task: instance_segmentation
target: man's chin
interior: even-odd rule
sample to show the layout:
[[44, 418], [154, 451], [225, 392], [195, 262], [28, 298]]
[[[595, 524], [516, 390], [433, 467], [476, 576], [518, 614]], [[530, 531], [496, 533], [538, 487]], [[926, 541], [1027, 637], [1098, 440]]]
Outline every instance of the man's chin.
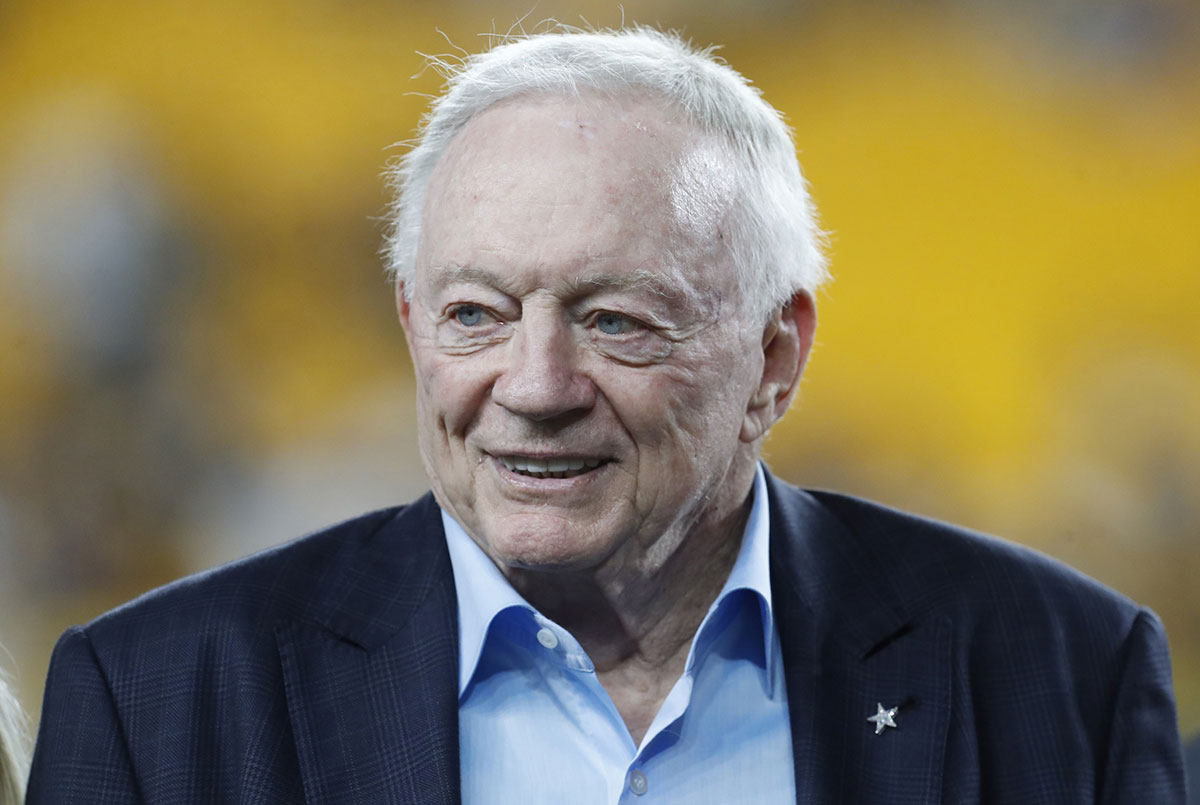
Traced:
[[507, 576], [513, 571], [529, 574], [568, 574], [586, 572], [601, 565], [613, 551], [613, 540], [573, 534], [559, 530], [554, 532], [526, 531], [486, 535], [484, 550]]

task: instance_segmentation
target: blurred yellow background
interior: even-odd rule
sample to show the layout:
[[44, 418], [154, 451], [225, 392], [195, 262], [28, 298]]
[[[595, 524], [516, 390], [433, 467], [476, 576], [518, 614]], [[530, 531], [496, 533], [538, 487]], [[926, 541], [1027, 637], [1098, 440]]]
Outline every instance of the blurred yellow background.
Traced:
[[379, 174], [441, 83], [419, 54], [478, 50], [520, 17], [614, 26], [624, 19], [676, 28], [703, 45], [712, 42], [788, 116], [830, 240], [835, 282], [820, 296], [819, 342], [796, 406], [768, 443], [769, 463], [788, 480], [867, 496], [1017, 540], [1059, 557], [1161, 613], [1171, 639], [1182, 732], [1200, 731], [1200, 349], [1200, 12], [1189, 2], [742, 2], [539, 3], [407, 2], [326, 0], [84, 1], [0, 3], [0, 634], [23, 701], [35, 717], [47, 661], [56, 635], [149, 588], [365, 510], [413, 498], [426, 487], [414, 456], [411, 370], [377, 255], [385, 198]]

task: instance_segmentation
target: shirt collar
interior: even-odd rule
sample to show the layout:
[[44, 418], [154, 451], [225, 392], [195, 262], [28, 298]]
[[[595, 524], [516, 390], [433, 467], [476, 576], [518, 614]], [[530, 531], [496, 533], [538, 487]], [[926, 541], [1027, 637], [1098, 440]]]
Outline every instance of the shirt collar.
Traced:
[[458, 609], [459, 665], [459, 697], [464, 693], [478, 663], [489, 627], [496, 616], [503, 610], [514, 606], [534, 610], [508, 582], [493, 562], [453, 518], [442, 508], [441, 514], [454, 576]]
[[[463, 695], [478, 664], [490, 626], [500, 611], [515, 607], [537, 612], [508, 582], [493, 562], [456, 521], [443, 509], [441, 515], [454, 576], [458, 608], [459, 666], [459, 697]], [[769, 510], [764, 470], [761, 463], [757, 466], [752, 490], [753, 500], [738, 556], [727, 580], [701, 625], [698, 634], [702, 633], [721, 603], [735, 590], [749, 590], [759, 598], [762, 620], [763, 655], [765, 662], [767, 688], [773, 690], [774, 638], [775, 631], [770, 584], [769, 549], [770, 533]], [[695, 641], [689, 655], [687, 666], [691, 669], [695, 652]]]
[[[774, 691], [774, 674], [775, 630], [771, 590], [769, 553], [770, 541], [770, 527], [769, 506], [764, 467], [758, 464], [752, 489], [753, 502], [746, 524], [738, 556], [726, 582], [697, 631], [698, 635], [702, 633], [723, 601], [735, 591], [744, 590], [751, 592], [758, 601], [761, 617], [765, 682], [768, 692]], [[697, 641], [693, 641], [688, 660], [688, 670], [693, 666]]]

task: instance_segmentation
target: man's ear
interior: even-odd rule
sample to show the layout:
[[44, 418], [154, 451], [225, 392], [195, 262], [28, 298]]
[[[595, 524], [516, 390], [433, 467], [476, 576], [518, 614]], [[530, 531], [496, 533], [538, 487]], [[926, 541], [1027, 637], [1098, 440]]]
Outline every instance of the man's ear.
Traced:
[[407, 339], [409, 335], [409, 321], [411, 310], [410, 301], [407, 296], [405, 282], [397, 280], [394, 286], [395, 302], [399, 321]]
[[786, 412], [797, 390], [813, 342], [816, 323], [815, 302], [807, 292], [802, 291], [795, 294], [787, 304], [773, 314], [764, 329], [762, 338], [763, 368], [759, 386], [749, 402], [740, 435], [742, 442], [751, 443], [762, 437]]

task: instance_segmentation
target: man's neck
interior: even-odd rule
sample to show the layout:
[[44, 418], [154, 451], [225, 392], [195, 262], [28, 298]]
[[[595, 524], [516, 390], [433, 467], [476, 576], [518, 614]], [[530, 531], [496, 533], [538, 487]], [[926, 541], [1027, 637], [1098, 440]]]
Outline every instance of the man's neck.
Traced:
[[630, 556], [598, 568], [568, 574], [509, 569], [508, 580], [535, 608], [571, 632], [591, 658], [599, 681], [607, 690], [638, 744], [684, 668], [692, 641], [704, 617], [722, 589], [737, 558], [751, 503], [750, 490], [755, 467], [751, 464], [747, 479], [729, 478], [728, 501], [676, 539], [663, 561], [656, 564], [642, 561], [643, 557]]

